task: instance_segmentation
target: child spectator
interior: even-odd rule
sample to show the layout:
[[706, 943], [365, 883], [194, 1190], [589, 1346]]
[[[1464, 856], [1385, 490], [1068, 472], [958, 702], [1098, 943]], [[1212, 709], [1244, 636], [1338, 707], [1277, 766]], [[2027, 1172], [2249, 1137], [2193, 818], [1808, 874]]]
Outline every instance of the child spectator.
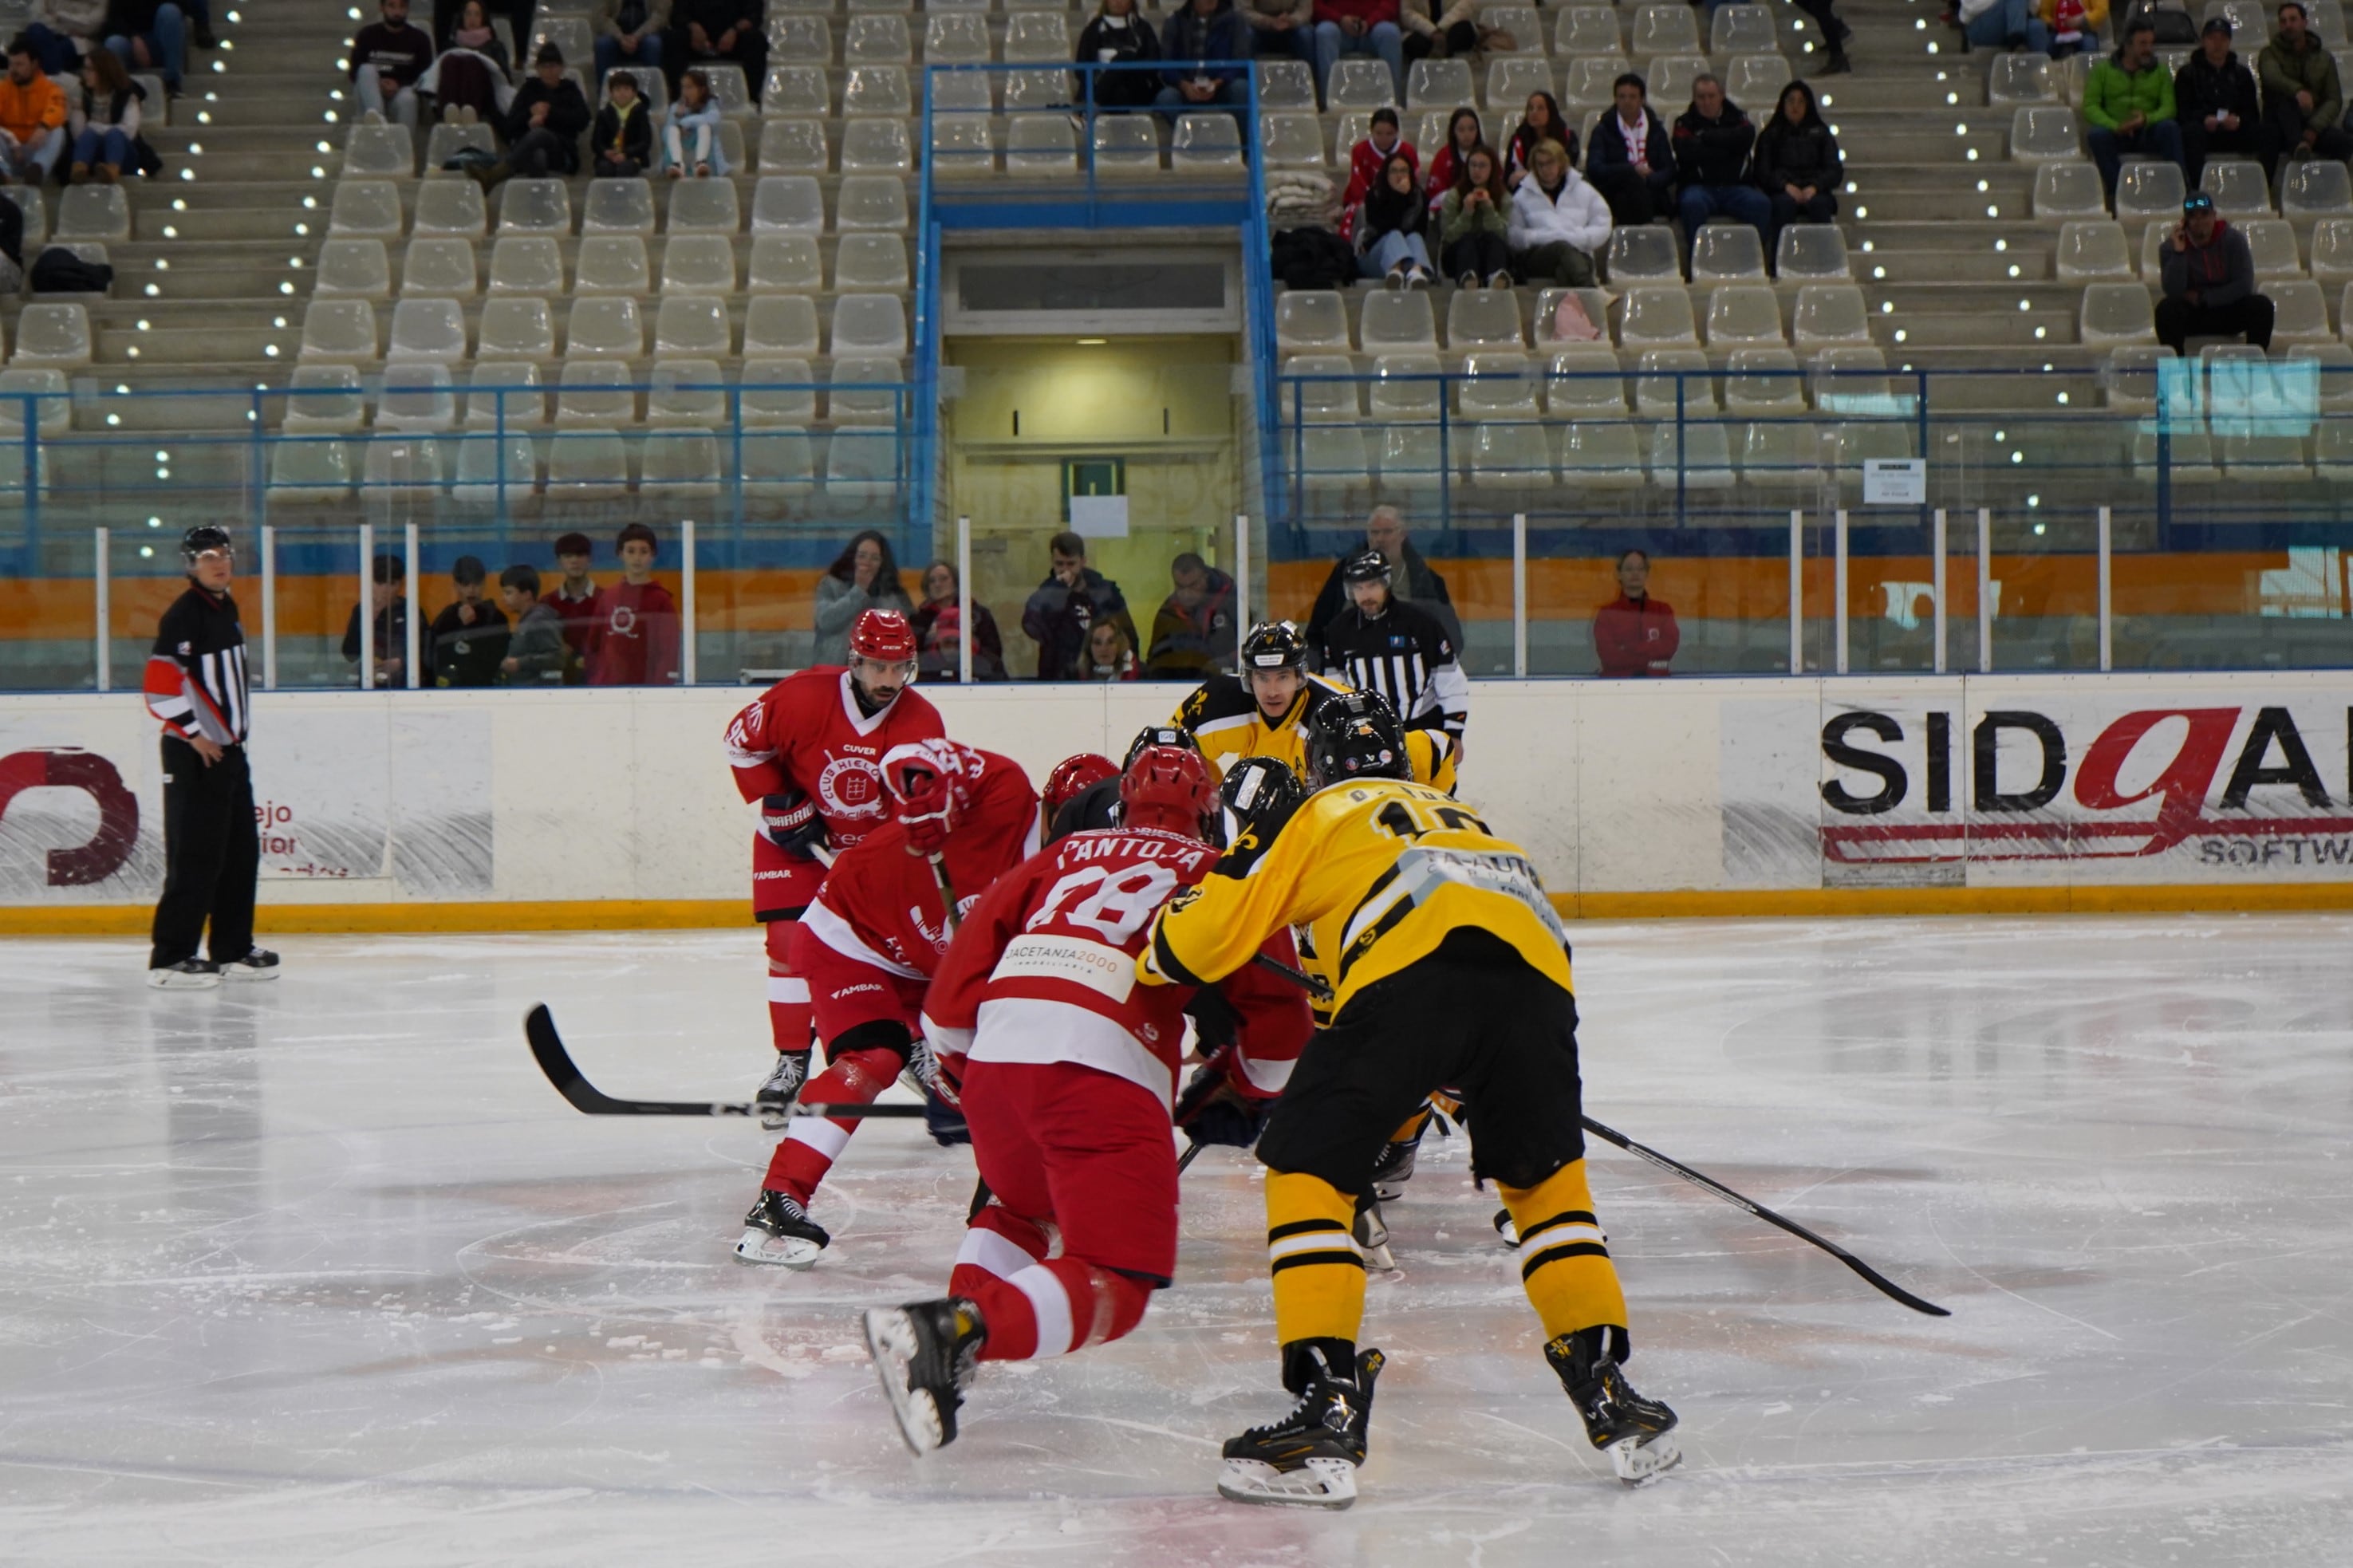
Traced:
[[1132, 648], [1134, 639], [1125, 601], [1116, 584], [1087, 565], [1085, 541], [1074, 531], [1063, 531], [1050, 540], [1051, 567], [1049, 576], [1031, 595], [1023, 610], [1024, 633], [1039, 645], [1037, 678], [1044, 681], [1077, 678], [1086, 653], [1088, 634], [1096, 620], [1117, 618]]
[[602, 594], [589, 575], [593, 547], [586, 534], [575, 531], [560, 536], [553, 545], [563, 577], [547, 603], [561, 623], [564, 638], [574, 655], [566, 668], [566, 684], [580, 684], [585, 677], [586, 655], [594, 629], [605, 610]]
[[414, 129], [418, 121], [417, 84], [431, 65], [436, 54], [430, 36], [409, 21], [409, 0], [380, 0], [380, 20], [360, 30], [351, 47], [349, 73], [363, 108]]
[[20, 34], [9, 43], [5, 76], [0, 78], [0, 177], [37, 184], [47, 182], [66, 144], [67, 107], [62, 92], [41, 73], [29, 39]]
[[109, 0], [35, 0], [29, 10], [30, 20], [25, 31], [44, 74], [65, 75], [77, 71], [80, 62], [103, 37]]
[[594, 627], [588, 651], [589, 684], [596, 686], [659, 686], [674, 683], [680, 673], [680, 626], [674, 600], [667, 589], [651, 578], [658, 545], [652, 529], [642, 523], [630, 523], [620, 531], [617, 542], [625, 579], [604, 596], [603, 615]]
[[607, 79], [608, 101], [598, 112], [592, 133], [591, 143], [595, 158], [595, 174], [600, 177], [636, 177], [651, 166], [653, 139], [650, 117], [638, 91], [636, 76], [622, 69]]
[[187, 16], [182, 6], [168, 0], [114, 0], [108, 14], [106, 47], [116, 55], [128, 71], [153, 69], [159, 71], [168, 90], [177, 92], [182, 85], [187, 42]]
[[592, 117], [578, 85], [565, 74], [562, 52], [553, 44], [543, 45], [535, 58], [534, 75], [517, 89], [501, 128], [509, 144], [505, 160], [477, 175], [486, 186], [497, 184], [512, 174], [536, 178], [576, 174], [579, 169], [578, 140], [591, 126]]
[[[397, 554], [378, 554], [371, 565], [370, 612], [373, 623], [372, 675], [366, 684], [378, 689], [404, 685], [408, 604], [405, 596], [405, 564]], [[356, 668], [361, 654], [360, 624], [361, 605], [353, 606], [342, 645], [343, 656]]]
[[1343, 199], [1343, 207], [1353, 208], [1361, 205], [1392, 156], [1402, 155], [1414, 173], [1419, 184], [1419, 164], [1416, 147], [1402, 139], [1397, 110], [1386, 107], [1374, 110], [1366, 136], [1356, 143], [1350, 153], [1350, 177]]
[[1843, 181], [1842, 163], [1836, 140], [1820, 113], [1813, 90], [1803, 81], [1792, 81], [1783, 90], [1777, 111], [1757, 136], [1754, 154], [1755, 178], [1771, 204], [1771, 218], [1765, 238], [1767, 256], [1774, 257], [1780, 229], [1792, 223], [1828, 224], [1838, 213], [1837, 193]]
[[720, 108], [711, 97], [709, 78], [700, 69], [689, 69], [681, 78], [676, 100], [670, 106], [663, 139], [669, 176], [676, 180], [690, 173], [699, 178], [729, 173], [719, 142]]
[[[1230, 575], [1208, 566], [1199, 554], [1187, 551], [1171, 561], [1172, 592], [1158, 609], [1153, 623], [1145, 673], [1155, 679], [1199, 679], [1215, 671], [1229, 669], [1236, 650], [1235, 585]], [[1418, 189], [1408, 190], [1411, 206], [1421, 209]]]
[[[1102, 0], [1094, 16], [1087, 23], [1074, 47], [1075, 63], [1103, 65], [1155, 61], [1160, 58], [1158, 41], [1149, 23], [1136, 12], [1135, 0]], [[1144, 109], [1152, 105], [1160, 85], [1156, 72], [1139, 69], [1105, 72], [1078, 79], [1074, 85], [1077, 101], [1084, 103], [1092, 81], [1092, 101], [1101, 109]]]
[[1596, 258], [1608, 242], [1612, 220], [1604, 199], [1574, 170], [1569, 153], [1558, 142], [1546, 139], [1533, 148], [1531, 174], [1511, 199], [1507, 241], [1515, 275], [1539, 286], [1593, 287], [1599, 281]]
[[1632, 548], [1620, 556], [1616, 570], [1621, 591], [1620, 596], [1596, 612], [1591, 626], [1600, 674], [1606, 678], [1665, 677], [1671, 673], [1669, 666], [1679, 646], [1679, 632], [1671, 605], [1647, 595], [1649, 563], [1646, 552]]
[[505, 658], [499, 663], [500, 683], [510, 686], [552, 685], [565, 682], [573, 656], [567, 644], [564, 621], [554, 609], [540, 599], [540, 576], [534, 568], [519, 563], [504, 570], [500, 579], [501, 602], [507, 614], [513, 617], [513, 628], [508, 641]]
[[878, 531], [867, 530], [858, 532], [817, 583], [815, 614], [816, 637], [812, 663], [822, 665], [847, 665], [849, 661], [849, 633], [860, 615], [869, 609], [888, 610], [912, 616], [913, 606], [902, 584], [889, 540]]
[[1435, 223], [1423, 201], [1410, 156], [1402, 152], [1391, 154], [1377, 183], [1353, 217], [1359, 269], [1365, 277], [1385, 279], [1391, 288], [1428, 288], [1433, 279], [1428, 240]]
[[1105, 618], [1091, 625], [1077, 675], [1080, 679], [1096, 681], [1125, 681], [1137, 679], [1139, 673], [1136, 658], [1121, 620]]
[[[923, 679], [955, 680], [961, 676], [962, 622], [958, 580], [953, 564], [939, 559], [926, 567], [921, 582], [924, 598], [911, 617], [911, 627], [918, 642], [919, 673]], [[971, 607], [974, 630], [972, 667], [975, 680], [995, 680], [1007, 679], [1000, 631], [988, 607], [976, 601]]]
[[663, 62], [663, 36], [670, 25], [672, 0], [597, 0], [592, 13], [595, 69], [600, 84], [614, 68], [624, 66], [659, 71]]
[[486, 569], [478, 558], [464, 554], [453, 563], [452, 577], [457, 597], [437, 616], [429, 630], [429, 661], [438, 688], [475, 688], [494, 685], [509, 646], [508, 622], [502, 611], [485, 601]]
[[94, 174], [103, 184], [117, 184], [127, 165], [136, 174], [141, 164], [136, 155], [144, 89], [128, 77], [120, 60], [109, 50], [95, 50], [82, 62], [79, 101], [72, 110], [69, 124], [73, 144], [68, 183], [81, 184]]
[[1484, 145], [1473, 148], [1463, 161], [1455, 187], [1447, 194], [1440, 213], [1441, 257], [1446, 272], [1464, 288], [1511, 288], [1514, 280], [1509, 269], [1510, 197], [1505, 192], [1495, 155]]
[[729, 61], [741, 67], [748, 82], [757, 90], [765, 76], [768, 45], [765, 30], [763, 0], [673, 0], [670, 28], [662, 44], [665, 68], [674, 72], [701, 62]]
[[1449, 120], [1447, 142], [1430, 160], [1424, 183], [1427, 204], [1432, 211], [1439, 209], [1457, 182], [1462, 163], [1473, 149], [1484, 146], [1483, 133], [1477, 112], [1468, 106], [1457, 109]]
[[1550, 92], [1539, 90], [1528, 96], [1521, 123], [1514, 130], [1504, 150], [1505, 185], [1515, 193], [1525, 182], [1530, 171], [1529, 160], [1535, 147], [1545, 140], [1558, 142], [1566, 151], [1572, 171], [1578, 160], [1577, 132], [1563, 121], [1558, 103]]

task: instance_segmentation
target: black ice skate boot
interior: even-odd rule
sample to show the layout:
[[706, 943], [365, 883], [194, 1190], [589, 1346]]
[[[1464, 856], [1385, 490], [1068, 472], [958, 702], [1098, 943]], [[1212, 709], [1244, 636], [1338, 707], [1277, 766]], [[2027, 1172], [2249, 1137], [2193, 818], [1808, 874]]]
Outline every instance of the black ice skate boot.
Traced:
[[765, 1188], [744, 1219], [746, 1228], [733, 1249], [738, 1258], [748, 1262], [778, 1265], [799, 1272], [812, 1268], [819, 1253], [829, 1245], [829, 1233], [808, 1218], [801, 1204], [786, 1192]]
[[1370, 1180], [1374, 1195], [1382, 1202], [1395, 1201], [1402, 1196], [1406, 1184], [1414, 1173], [1419, 1144], [1429, 1127], [1429, 1119], [1425, 1119], [1411, 1139], [1388, 1143], [1374, 1168]]
[[1545, 1354], [1577, 1409], [1594, 1447], [1608, 1454], [1620, 1479], [1630, 1486], [1648, 1485], [1681, 1461], [1681, 1451], [1672, 1433], [1679, 1419], [1663, 1403], [1643, 1397], [1629, 1384], [1609, 1342], [1614, 1337], [1617, 1355], [1627, 1350], [1624, 1330], [1601, 1327], [1557, 1337], [1545, 1345]]
[[1386, 1361], [1378, 1349], [1366, 1350], [1336, 1371], [1332, 1364], [1338, 1342], [1303, 1342], [1285, 1348], [1285, 1384], [1298, 1398], [1293, 1411], [1281, 1421], [1250, 1429], [1225, 1444], [1219, 1491], [1231, 1501], [1335, 1509], [1347, 1508], [1357, 1496], [1353, 1472], [1366, 1458], [1374, 1384]]
[[787, 1126], [801, 1089], [807, 1080], [812, 1056], [810, 1049], [777, 1051], [775, 1068], [755, 1093], [754, 1104], [764, 1128], [773, 1131]]
[[223, 979], [232, 981], [266, 981], [277, 979], [280, 973], [280, 961], [278, 953], [256, 947], [241, 957], [221, 962], [219, 967]]
[[970, 1386], [987, 1332], [976, 1304], [966, 1298], [950, 1298], [866, 1311], [862, 1321], [871, 1356], [904, 1442], [918, 1457], [955, 1440], [962, 1390]]

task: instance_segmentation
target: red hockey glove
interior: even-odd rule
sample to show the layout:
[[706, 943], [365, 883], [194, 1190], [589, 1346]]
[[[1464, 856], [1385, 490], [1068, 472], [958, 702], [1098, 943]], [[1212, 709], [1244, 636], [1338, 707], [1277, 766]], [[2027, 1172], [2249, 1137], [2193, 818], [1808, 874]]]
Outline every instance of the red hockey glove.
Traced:
[[762, 801], [763, 832], [778, 849], [793, 858], [806, 861], [815, 859], [815, 849], [826, 842], [827, 829], [813, 800], [797, 790], [765, 796]]
[[905, 826], [910, 852], [929, 857], [942, 852], [946, 843], [954, 817], [954, 797], [950, 783], [944, 775], [934, 774], [921, 783], [901, 805], [897, 818]]

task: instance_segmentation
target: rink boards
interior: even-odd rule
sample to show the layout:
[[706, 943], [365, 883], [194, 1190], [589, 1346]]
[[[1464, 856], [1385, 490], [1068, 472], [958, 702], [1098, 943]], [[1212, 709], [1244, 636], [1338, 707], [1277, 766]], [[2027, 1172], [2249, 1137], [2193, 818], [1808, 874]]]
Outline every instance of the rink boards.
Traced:
[[[2353, 907], [2353, 675], [2296, 673], [1476, 682], [1462, 795], [1531, 851], [1565, 912], [1587, 917], [1998, 910]], [[263, 842], [264, 929], [509, 929], [726, 924], [748, 918], [747, 809], [737, 798], [720, 739], [746, 689], [257, 693], [252, 761]], [[0, 699], [0, 931], [142, 930], [161, 875], [162, 784], [155, 728], [135, 695]], [[1137, 727], [1166, 719], [1181, 686], [927, 688], [956, 737], [1013, 755], [1037, 777], [1075, 750], [1119, 753]]]

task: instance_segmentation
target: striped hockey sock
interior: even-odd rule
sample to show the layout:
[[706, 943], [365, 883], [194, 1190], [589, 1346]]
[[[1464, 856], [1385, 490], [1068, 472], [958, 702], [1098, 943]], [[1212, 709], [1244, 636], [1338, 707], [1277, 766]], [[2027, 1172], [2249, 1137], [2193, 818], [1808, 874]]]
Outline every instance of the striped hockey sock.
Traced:
[[1270, 1172], [1265, 1184], [1270, 1266], [1273, 1289], [1278, 1342], [1285, 1343], [1314, 1338], [1355, 1342], [1361, 1322], [1365, 1287], [1365, 1261], [1352, 1233], [1356, 1209], [1355, 1200], [1320, 1178], [1303, 1173]]
[[1542, 1322], [1547, 1340], [1599, 1325], [1624, 1326], [1627, 1313], [1622, 1290], [1594, 1210], [1583, 1160], [1569, 1163], [1527, 1190], [1498, 1185], [1519, 1235], [1524, 1288]]
[[[763, 1187], [786, 1192], [805, 1206], [847, 1144], [857, 1124], [854, 1120], [797, 1115], [774, 1152]], [[895, 1080], [904, 1062], [898, 1051], [876, 1048], [845, 1053], [803, 1088], [801, 1099], [815, 1104], [869, 1103]]]
[[1142, 1320], [1151, 1291], [1140, 1282], [1078, 1259], [1065, 1258], [1030, 1266], [1005, 1278], [973, 1270], [975, 1287], [969, 1293], [979, 1308], [988, 1333], [981, 1360], [1027, 1360], [1057, 1355], [1123, 1337]]

